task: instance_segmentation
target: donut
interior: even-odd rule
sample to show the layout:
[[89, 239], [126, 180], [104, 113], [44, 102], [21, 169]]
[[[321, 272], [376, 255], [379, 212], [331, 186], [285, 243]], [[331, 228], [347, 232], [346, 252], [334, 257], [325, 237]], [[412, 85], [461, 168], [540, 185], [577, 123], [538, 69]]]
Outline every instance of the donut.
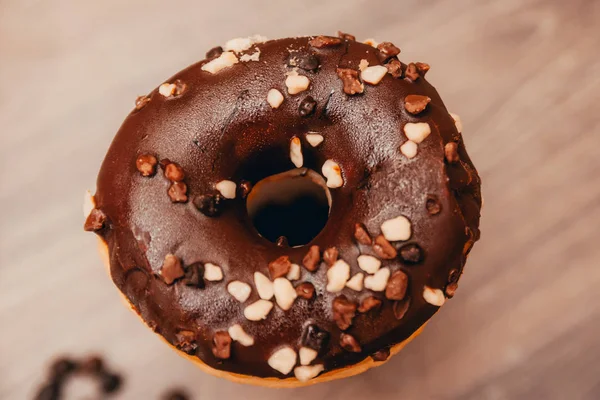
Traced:
[[100, 170], [95, 194], [86, 197], [84, 230], [97, 233], [112, 281], [142, 321], [176, 350], [211, 374], [244, 383], [277, 387], [302, 386], [357, 374], [385, 362], [421, 331], [424, 325], [455, 292], [469, 252], [478, 239], [481, 201], [480, 178], [464, 147], [460, 117], [448, 112], [436, 90], [425, 78], [430, 65], [419, 62], [405, 64], [398, 59], [400, 49], [390, 42], [358, 41], [352, 35], [341, 33], [337, 36], [315, 36], [268, 40], [260, 36], [234, 39], [209, 51], [205, 59], [177, 73], [147, 95], [139, 97], [112, 142]]

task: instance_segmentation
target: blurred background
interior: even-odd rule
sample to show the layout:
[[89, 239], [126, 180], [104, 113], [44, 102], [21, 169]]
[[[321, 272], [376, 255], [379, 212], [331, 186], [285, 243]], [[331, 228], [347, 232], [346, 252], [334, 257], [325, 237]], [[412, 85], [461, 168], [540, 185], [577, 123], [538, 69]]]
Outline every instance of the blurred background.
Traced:
[[[45, 378], [47, 366], [56, 355], [99, 353], [126, 379], [115, 399], [158, 399], [169, 387], [184, 387], [196, 399], [380, 399], [600, 399], [600, 26], [600, 1], [594, 0], [410, 0], [184, 1], [114, 0], [92, 1], [58, 0], [0, 0], [0, 399], [30, 399]], [[95, 235], [83, 233], [82, 201], [85, 189], [95, 189], [95, 177], [112, 138], [138, 95], [147, 93], [177, 71], [203, 57], [207, 50], [229, 39], [259, 33], [271, 38], [312, 34], [334, 34], [338, 30], [399, 45], [402, 61], [425, 61], [432, 66], [427, 78], [438, 88], [448, 108], [462, 116], [466, 146], [483, 179], [482, 238], [472, 252], [457, 295], [435, 316], [423, 334], [388, 364], [354, 378], [308, 388], [284, 391], [242, 386], [205, 375], [166, 346], [143, 326], [122, 304], [97, 255]]]

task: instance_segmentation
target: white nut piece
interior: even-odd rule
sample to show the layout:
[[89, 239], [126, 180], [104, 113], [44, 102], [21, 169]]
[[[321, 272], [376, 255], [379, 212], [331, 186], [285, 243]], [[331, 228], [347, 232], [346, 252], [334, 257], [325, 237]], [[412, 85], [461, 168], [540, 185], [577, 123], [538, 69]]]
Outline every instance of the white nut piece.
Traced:
[[379, 269], [381, 265], [381, 261], [374, 256], [366, 255], [360, 255], [357, 259], [358, 264], [361, 269], [366, 272], [370, 274], [376, 273]]
[[409, 123], [405, 124], [404, 128], [404, 132], [407, 138], [413, 142], [417, 144], [421, 143], [422, 141], [430, 135], [431, 131], [430, 125], [426, 122], [421, 122], [417, 123]]
[[384, 221], [381, 226], [381, 231], [384, 237], [389, 241], [403, 241], [408, 240], [411, 236], [411, 224], [407, 217], [401, 215], [401, 216]]
[[439, 289], [431, 288], [425, 285], [423, 292], [423, 297], [427, 303], [436, 306], [441, 307], [445, 302], [445, 297], [443, 292]]
[[321, 364], [310, 366], [300, 366], [295, 368], [294, 371], [295, 376], [299, 381], [304, 382], [314, 378], [320, 374], [324, 370], [324, 366]]
[[205, 269], [204, 274], [204, 279], [208, 281], [221, 281], [223, 278], [223, 273], [221, 267], [211, 263], [206, 263], [204, 266]]
[[267, 40], [267, 38], [263, 36], [259, 35], [248, 36], [250, 37], [235, 38], [227, 41], [223, 47], [223, 51], [232, 51], [237, 53], [248, 49], [254, 44], [263, 42]]
[[273, 297], [274, 293], [273, 288], [273, 283], [263, 274], [259, 272], [254, 272], [254, 280], [256, 288], [260, 298], [264, 300], [269, 300]]
[[244, 62], [255, 61], [257, 61], [256, 62], [260, 60], [260, 55], [261, 53], [259, 49], [257, 49], [254, 53], [250, 54], [245, 54], [240, 57], [240, 61]]
[[223, 69], [229, 67], [238, 63], [239, 61], [235, 54], [229, 51], [225, 51], [218, 57], [203, 65], [201, 69], [210, 73], [213, 74], [217, 73]]
[[242, 303], [246, 301], [249, 297], [251, 293], [251, 289], [250, 285], [244, 282], [238, 281], [237, 280], [231, 282], [227, 285], [227, 289], [230, 294], [237, 300]]
[[325, 161], [322, 167], [322, 173], [325, 177], [327, 181], [326, 182], [327, 187], [332, 188], [338, 188], [344, 185], [343, 179], [341, 174], [341, 170], [339, 166], [335, 161], [329, 159]]
[[391, 274], [389, 268], [381, 268], [375, 275], [367, 276], [364, 280], [364, 287], [373, 291], [381, 291], [385, 290], [388, 280]]
[[363, 81], [373, 85], [377, 85], [381, 81], [388, 71], [386, 67], [379, 65], [375, 66], [370, 66], [364, 69], [361, 73], [361, 77]]
[[174, 94], [176, 89], [176, 85], [171, 83], [164, 83], [159, 86], [159, 90], [158, 90], [161, 95], [165, 97], [169, 97], [173, 95]]
[[91, 194], [90, 190], [86, 190], [84, 197], [83, 208], [84, 218], [87, 219], [94, 208], [96, 208], [96, 204], [94, 196]]
[[239, 342], [242, 345], [246, 347], [252, 346], [254, 343], [254, 338], [247, 334], [239, 324], [236, 324], [231, 326], [228, 330], [228, 332], [232, 340]]
[[281, 277], [275, 279], [273, 283], [273, 289], [275, 298], [277, 303], [281, 309], [285, 311], [289, 310], [292, 306], [297, 296], [296, 290], [288, 279]]
[[327, 270], [327, 281], [326, 290], [329, 292], [339, 292], [345, 287], [346, 283], [350, 277], [350, 266], [344, 261], [339, 259]]
[[285, 81], [285, 84], [288, 90], [288, 93], [292, 95], [303, 92], [303, 91], [307, 90], [310, 84], [308, 77], [299, 74], [295, 71], [291, 71], [288, 75]]
[[462, 133], [463, 127], [462, 122], [460, 116], [454, 113], [449, 113], [450, 115], [453, 119], [455, 123], [456, 128], [458, 132], [458, 133]]
[[416, 143], [410, 140], [409, 140], [400, 146], [400, 150], [403, 155], [410, 159], [414, 158], [415, 157], [417, 153], [418, 147]]
[[358, 67], [360, 71], [364, 71], [369, 65], [368, 61], [365, 59], [361, 59], [361, 60]]
[[357, 273], [346, 283], [346, 287], [347, 287], [355, 291], [361, 291], [363, 288], [363, 284], [364, 274], [362, 273]]
[[251, 321], [258, 321], [266, 319], [267, 316], [273, 307], [273, 303], [269, 301], [260, 299], [262, 300], [258, 300], [245, 308], [244, 313], [245, 318]]
[[305, 136], [307, 141], [312, 147], [316, 147], [323, 142], [324, 139], [322, 135], [315, 133], [309, 133]]
[[269, 366], [285, 375], [289, 374], [292, 370], [296, 362], [297, 356], [295, 351], [291, 347], [287, 346], [276, 351], [269, 357], [268, 362]]
[[235, 199], [236, 195], [236, 187], [237, 187], [235, 182], [228, 180], [222, 180], [215, 185], [215, 188], [220, 192], [222, 196], [228, 199]]
[[291, 264], [288, 274], [286, 276], [287, 279], [291, 281], [300, 279], [300, 275], [301, 271], [300, 270], [300, 266], [297, 264]]
[[318, 353], [317, 351], [311, 348], [307, 347], [301, 347], [299, 351], [300, 364], [303, 365], [308, 365], [317, 357]]
[[283, 95], [279, 90], [275, 89], [270, 89], [268, 93], [267, 94], [267, 101], [272, 108], [276, 109], [281, 105], [284, 100], [284, 96]]
[[300, 139], [296, 136], [294, 136], [291, 141], [290, 146], [290, 158], [292, 162], [297, 168], [301, 168], [303, 164], [303, 157], [301, 143]]
[[373, 47], [377, 47], [379, 43], [374, 39], [373, 38], [369, 38], [363, 41], [364, 44], [367, 44]]

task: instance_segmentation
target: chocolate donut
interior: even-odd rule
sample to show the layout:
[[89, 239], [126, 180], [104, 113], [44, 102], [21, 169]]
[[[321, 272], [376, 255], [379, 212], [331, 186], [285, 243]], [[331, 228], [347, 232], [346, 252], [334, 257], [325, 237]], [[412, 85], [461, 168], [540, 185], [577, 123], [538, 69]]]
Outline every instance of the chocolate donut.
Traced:
[[398, 60], [399, 49], [391, 43], [358, 42], [351, 35], [325, 36], [290, 38], [270, 41], [258, 36], [236, 39], [210, 51], [206, 59], [181, 71], [146, 96], [141, 96], [118, 132], [103, 163], [84, 229], [96, 232], [107, 246], [112, 280], [147, 325], [169, 342], [219, 375], [299, 382], [314, 381], [369, 361], [376, 365], [414, 334], [454, 294], [468, 254], [477, 239], [481, 201], [479, 177], [467, 154], [461, 135], [460, 120], [448, 112], [434, 87], [424, 78], [430, 66], [423, 63], [404, 64]]

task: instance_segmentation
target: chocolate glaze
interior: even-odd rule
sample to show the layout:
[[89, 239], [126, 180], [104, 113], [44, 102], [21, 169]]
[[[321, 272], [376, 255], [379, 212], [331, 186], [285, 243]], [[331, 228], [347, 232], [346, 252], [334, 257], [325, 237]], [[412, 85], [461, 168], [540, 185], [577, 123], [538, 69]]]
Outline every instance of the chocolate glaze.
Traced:
[[[109, 246], [111, 277], [149, 326], [171, 343], [193, 354], [213, 368], [260, 377], [284, 377], [266, 364], [269, 357], [279, 346], [290, 345], [298, 351], [303, 330], [311, 323], [330, 333], [330, 341], [314, 363], [324, 363], [326, 371], [350, 365], [406, 339], [439, 309], [423, 301], [423, 286], [445, 289], [451, 269], [461, 271], [473, 241], [479, 239], [480, 181], [453, 121], [435, 89], [423, 77], [413, 82], [386, 75], [377, 86], [365, 84], [364, 94], [350, 96], [343, 93], [337, 67], [357, 69], [362, 58], [372, 65], [381, 65], [377, 48], [345, 39], [340, 45], [317, 49], [309, 46], [307, 38], [289, 38], [257, 44], [246, 53], [261, 49], [259, 62], [240, 62], [213, 75], [200, 69], [207, 60], [192, 65], [167, 81], [181, 80], [187, 86], [182, 95], [166, 98], [154, 90], [145, 106], [129, 115], [118, 132], [103, 163], [97, 182], [96, 205], [106, 216], [105, 226], [98, 232]], [[359, 341], [362, 350], [356, 354], [340, 348], [340, 330], [332, 317], [332, 300], [338, 295], [325, 291], [327, 267], [323, 261], [314, 274], [303, 268], [300, 282], [312, 282], [316, 290], [312, 300], [298, 298], [290, 310], [284, 312], [276, 305], [265, 320], [251, 323], [242, 316], [244, 307], [259, 299], [252, 277], [256, 270], [268, 275], [268, 263], [285, 254], [298, 265], [312, 244], [324, 249], [336, 246], [340, 257], [351, 265], [351, 276], [360, 271], [356, 259], [359, 254], [374, 254], [370, 246], [358, 243], [354, 237], [355, 223], [363, 223], [373, 237], [379, 235], [381, 222], [402, 214], [410, 219], [413, 233], [409, 241], [394, 244], [419, 243], [424, 260], [417, 264], [405, 264], [398, 258], [381, 262], [393, 272], [401, 268], [409, 277], [410, 307], [399, 321], [394, 315], [394, 304], [381, 293], [343, 289], [342, 294], [357, 304], [372, 295], [384, 301], [379, 309], [357, 314], [347, 332]], [[195, 208], [192, 200], [198, 195], [215, 194], [214, 184], [224, 179], [254, 183], [265, 177], [294, 168], [289, 156], [290, 139], [295, 135], [301, 138], [305, 166], [318, 172], [327, 158], [340, 164], [344, 180], [343, 187], [331, 190], [332, 204], [328, 222], [318, 236], [308, 244], [298, 248], [280, 247], [257, 234], [248, 216], [243, 197], [225, 201], [221, 214], [208, 217]], [[186, 285], [180, 280], [168, 286], [157, 275], [167, 252], [180, 257], [184, 266], [197, 262], [221, 265], [225, 278], [220, 282], [207, 282], [204, 289]], [[190, 200], [186, 203], [173, 203], [167, 194], [170, 184], [159, 167], [155, 177], [143, 177], [136, 168], [136, 159], [143, 154], [153, 154], [160, 160], [167, 158], [183, 167]], [[321, 62], [317, 71], [298, 70], [310, 79], [310, 89], [297, 95], [288, 95], [284, 82], [291, 68], [285, 65], [291, 51], [316, 54]], [[216, 359], [211, 349], [213, 335], [238, 322], [256, 343], [248, 348], [233, 342], [229, 360]], [[423, 122], [431, 124], [432, 133], [419, 145], [417, 157], [408, 160], [398, 149], [406, 139], [402, 128], [406, 122]], [[426, 95], [432, 99], [424, 112], [414, 116], [404, 110], [404, 97], [410, 94]], [[252, 296], [242, 305], [226, 291], [226, 284], [235, 279], [251, 284]], [[458, 140], [460, 161], [449, 165], [444, 159], [444, 144]], [[270, 88], [277, 88], [286, 98], [278, 109], [272, 109], [265, 99]], [[312, 115], [300, 117], [299, 105], [308, 94], [318, 103]], [[308, 131], [319, 132], [326, 140], [314, 149], [303, 137]], [[434, 215], [428, 213], [427, 199], [437, 198], [442, 211]], [[196, 343], [181, 343], [182, 331], [192, 332]]]

